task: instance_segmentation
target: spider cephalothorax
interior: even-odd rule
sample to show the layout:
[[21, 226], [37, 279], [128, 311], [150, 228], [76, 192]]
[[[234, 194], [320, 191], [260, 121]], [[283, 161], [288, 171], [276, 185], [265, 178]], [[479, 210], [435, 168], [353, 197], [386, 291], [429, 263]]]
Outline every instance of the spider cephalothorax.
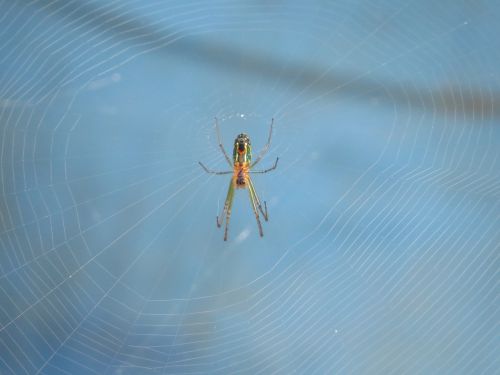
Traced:
[[252, 158], [251, 149], [251, 143], [249, 138], [247, 134], [241, 133], [236, 138], [234, 143], [233, 156], [233, 162], [236, 164], [250, 163]]

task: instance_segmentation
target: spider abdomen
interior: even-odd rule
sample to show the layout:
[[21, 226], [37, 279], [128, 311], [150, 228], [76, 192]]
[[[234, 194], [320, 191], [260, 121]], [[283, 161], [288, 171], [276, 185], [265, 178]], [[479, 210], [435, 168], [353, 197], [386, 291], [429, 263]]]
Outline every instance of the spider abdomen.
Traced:
[[248, 167], [247, 163], [242, 164], [244, 165], [235, 165], [234, 168], [234, 172], [233, 179], [236, 186], [236, 188], [246, 188], [247, 184], [248, 174]]

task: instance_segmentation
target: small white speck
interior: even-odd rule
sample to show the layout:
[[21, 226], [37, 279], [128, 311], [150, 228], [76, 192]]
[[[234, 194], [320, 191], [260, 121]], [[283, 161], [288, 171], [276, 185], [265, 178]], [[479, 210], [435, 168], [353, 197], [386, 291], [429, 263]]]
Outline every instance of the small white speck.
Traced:
[[245, 114], [240, 114], [241, 119], [242, 118], [245, 118]]
[[244, 241], [249, 235], [250, 234], [250, 230], [251, 229], [247, 228], [240, 233], [238, 235], [235, 240], [236, 243], [240, 243]]

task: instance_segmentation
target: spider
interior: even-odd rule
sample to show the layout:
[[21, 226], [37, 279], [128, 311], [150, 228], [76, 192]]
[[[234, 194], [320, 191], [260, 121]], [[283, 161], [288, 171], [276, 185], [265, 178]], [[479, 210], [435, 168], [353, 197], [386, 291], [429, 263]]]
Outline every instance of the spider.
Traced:
[[240, 189], [248, 188], [252, 208], [255, 215], [261, 238], [263, 235], [263, 230], [259, 215], [259, 211], [267, 222], [268, 216], [266, 201], [263, 208], [258, 197], [253, 183], [250, 177], [250, 173], [266, 173], [274, 170], [277, 166], [279, 158], [277, 157], [273, 166], [264, 170], [252, 170], [253, 167], [259, 163], [262, 158], [267, 152], [270, 146], [273, 127], [274, 119], [271, 120], [268, 141], [256, 158], [252, 163], [252, 151], [250, 139], [247, 134], [242, 133], [237, 136], [234, 142], [233, 155], [232, 162], [227, 154], [222, 143], [217, 118], [215, 118], [215, 125], [219, 146], [227, 162], [234, 169], [231, 171], [214, 171], [207, 168], [203, 163], [199, 162], [200, 166], [208, 173], [218, 175], [233, 174], [229, 184], [226, 200], [219, 221], [219, 216], [216, 217], [217, 227], [221, 227], [225, 216], [226, 220], [225, 224], [224, 241], [227, 241], [228, 233], [228, 228], [235, 188]]

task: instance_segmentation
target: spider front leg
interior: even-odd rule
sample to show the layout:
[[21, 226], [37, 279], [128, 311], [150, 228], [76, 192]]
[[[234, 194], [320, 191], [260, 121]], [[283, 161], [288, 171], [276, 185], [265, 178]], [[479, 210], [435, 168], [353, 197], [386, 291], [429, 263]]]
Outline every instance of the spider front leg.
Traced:
[[217, 136], [219, 146], [226, 160], [231, 167], [232, 165], [231, 161], [225, 150], [223, 145], [221, 136], [220, 134], [220, 130], [218, 124], [218, 120], [216, 116], [215, 119], [215, 125]]
[[[216, 116], [215, 118], [215, 127], [217, 136], [218, 144], [226, 160], [230, 166], [233, 166], [229, 157], [226, 152], [222, 143], [222, 139], [220, 134], [220, 130], [218, 124], [218, 120]], [[204, 164], [199, 161], [200, 166], [208, 173], [213, 174], [219, 175], [230, 174], [234, 172], [232, 171], [214, 171], [207, 168]]]
[[254, 167], [262, 158], [267, 152], [270, 146], [272, 134], [274, 119], [274, 117], [271, 121], [269, 134], [267, 143], [266, 144], [260, 152], [254, 162], [252, 163], [250, 168]]

